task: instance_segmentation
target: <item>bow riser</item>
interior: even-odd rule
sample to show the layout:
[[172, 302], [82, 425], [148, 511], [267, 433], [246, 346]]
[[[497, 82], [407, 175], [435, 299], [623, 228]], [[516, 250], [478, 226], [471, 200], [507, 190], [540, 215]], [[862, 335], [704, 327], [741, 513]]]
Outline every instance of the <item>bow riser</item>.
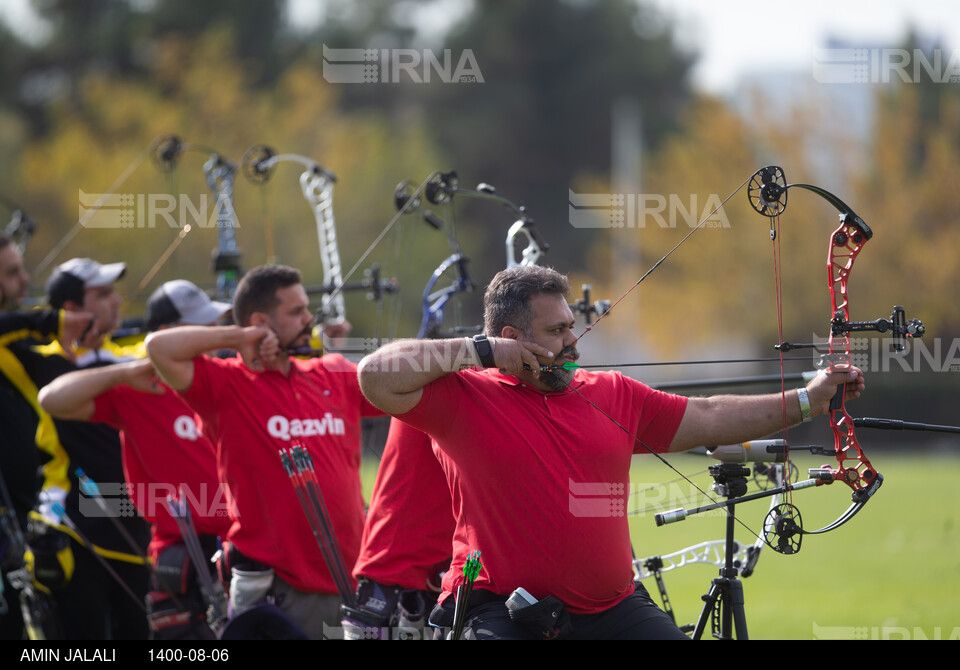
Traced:
[[[850, 213], [841, 214], [839, 227], [833, 232], [828, 253], [828, 276], [833, 318], [829, 346], [830, 371], [847, 371], [851, 366], [849, 330], [836, 325], [850, 323], [848, 285], [849, 278], [856, 259], [871, 235], [860, 226], [861, 220]], [[840, 480], [850, 486], [854, 492], [867, 488], [875, 481], [878, 474], [864, 453], [854, 431], [853, 419], [844, 409], [844, 391], [842, 385], [830, 406], [830, 422], [833, 434], [838, 469], [830, 471], [829, 481]], [[824, 480], [826, 472], [817, 473], [819, 479]]]

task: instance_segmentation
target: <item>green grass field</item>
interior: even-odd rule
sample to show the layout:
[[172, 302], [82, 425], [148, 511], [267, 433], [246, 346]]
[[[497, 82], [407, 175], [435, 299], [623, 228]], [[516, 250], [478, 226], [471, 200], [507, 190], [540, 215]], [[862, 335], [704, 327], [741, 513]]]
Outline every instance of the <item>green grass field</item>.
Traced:
[[[842, 527], [828, 533], [804, 537], [799, 553], [784, 556], [764, 547], [753, 575], [742, 580], [748, 631], [751, 639], [960, 639], [960, 450], [953, 454], [912, 459], [886, 454], [871, 459], [885, 479], [882, 487], [858, 515]], [[652, 513], [631, 514], [631, 531], [637, 557], [666, 554], [706, 540], [721, 539], [725, 536], [725, 522], [721, 512], [713, 512], [657, 528]], [[666, 589], [679, 623], [695, 623], [700, 613], [702, 596], [719, 570], [711, 565], [691, 565], [663, 574]], [[805, 529], [814, 530], [834, 520], [850, 504], [850, 488], [838, 484], [795, 492], [792, 503], [799, 508]], [[760, 532], [770, 501], [762, 500], [737, 506], [737, 516], [753, 531]], [[666, 467], [638, 456], [634, 470], [635, 481], [643, 481], [642, 472]], [[685, 456], [692, 466], [677, 458], [674, 462], [684, 473], [702, 468], [703, 457]], [[666, 503], [667, 508], [687, 505], [649, 499], [659, 494], [652, 490], [639, 494], [642, 503]], [[740, 525], [736, 532], [737, 540], [750, 545], [756, 538]], [[704, 473], [693, 480], [706, 490], [713, 480]], [[690, 484], [670, 484], [670, 490], [689, 491]], [[656, 598], [656, 585], [651, 578], [647, 587]], [[802, 470], [820, 463], [801, 461]]]
[[[960, 448], [956, 452], [910, 459], [890, 452], [871, 458], [885, 479], [882, 488], [855, 518], [834, 532], [804, 537], [799, 553], [787, 556], [764, 548], [753, 575], [742, 580], [749, 638], [759, 639], [960, 639]], [[704, 541], [724, 539], [725, 523], [722, 512], [711, 512], [657, 528], [653, 511], [706, 504], [706, 500], [679, 500], [692, 492], [691, 485], [681, 480], [653, 488], [653, 484], [673, 479], [674, 475], [652, 457], [640, 456], [634, 458], [633, 483], [628, 506], [634, 549], [638, 558], [670, 553]], [[663, 574], [667, 592], [679, 623], [694, 623], [700, 615], [702, 600], [719, 568], [704, 564], [687, 566]], [[850, 489], [840, 483], [796, 492], [792, 503], [799, 508], [806, 530], [819, 528], [837, 518], [850, 504]], [[737, 506], [737, 516], [752, 530], [760, 533], [770, 502], [762, 500]], [[700, 471], [715, 461], [692, 455], [677, 455], [670, 461], [684, 473]], [[365, 468], [364, 482], [368, 501], [375, 474], [375, 462]], [[749, 545], [757, 539], [738, 525], [735, 539]], [[695, 476], [694, 483], [708, 491], [713, 480], [705, 473]], [[659, 602], [656, 584], [649, 578], [647, 588]], [[822, 461], [800, 462], [801, 472]]]

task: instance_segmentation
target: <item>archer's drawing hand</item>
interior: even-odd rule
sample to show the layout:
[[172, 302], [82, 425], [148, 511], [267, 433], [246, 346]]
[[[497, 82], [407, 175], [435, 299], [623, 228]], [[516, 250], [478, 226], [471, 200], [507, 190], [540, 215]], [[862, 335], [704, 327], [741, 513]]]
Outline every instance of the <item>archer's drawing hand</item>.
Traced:
[[259, 372], [272, 367], [277, 361], [280, 355], [279, 339], [271, 329], [260, 326], [250, 326], [243, 329], [241, 343], [238, 350], [244, 363], [249, 369]]
[[494, 360], [501, 373], [516, 376], [522, 374], [525, 370], [531, 371], [534, 376], [539, 376], [541, 364], [537, 356], [551, 361], [555, 354], [539, 344], [529, 341], [506, 338], [492, 338]]
[[125, 383], [129, 386], [137, 390], [158, 395], [165, 393], [165, 388], [161, 386], [155, 369], [152, 363], [149, 359], [144, 359], [124, 364]]

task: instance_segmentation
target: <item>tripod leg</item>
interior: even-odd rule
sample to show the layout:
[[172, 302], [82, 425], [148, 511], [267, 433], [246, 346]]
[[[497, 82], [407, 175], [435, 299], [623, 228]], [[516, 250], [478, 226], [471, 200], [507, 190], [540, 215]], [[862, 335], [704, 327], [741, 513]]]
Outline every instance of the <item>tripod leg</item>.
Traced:
[[707, 625], [713, 615], [715, 607], [721, 597], [721, 587], [719, 579], [714, 579], [711, 584], [711, 588], [706, 595], [702, 596], [704, 603], [701, 613], [692, 636], [692, 640], [700, 640]]
[[728, 603], [732, 610], [737, 640], [748, 640], [748, 636], [744, 605], [744, 595], [742, 585], [739, 579], [730, 579], [728, 593], [730, 597], [730, 602]]
[[747, 640], [748, 636], [744, 605], [744, 598], [742, 584], [737, 578], [717, 578], [712, 581], [710, 591], [702, 597], [704, 605], [692, 636], [692, 640], [700, 640], [708, 622], [715, 621], [719, 617], [719, 626], [714, 626], [713, 636], [719, 639], [734, 639], [734, 632], [737, 640]]

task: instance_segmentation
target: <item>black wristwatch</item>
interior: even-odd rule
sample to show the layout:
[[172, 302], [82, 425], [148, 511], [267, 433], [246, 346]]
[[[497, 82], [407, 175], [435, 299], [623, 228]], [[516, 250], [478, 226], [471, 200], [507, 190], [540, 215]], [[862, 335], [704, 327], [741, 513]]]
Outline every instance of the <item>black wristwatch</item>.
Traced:
[[492, 368], [497, 367], [494, 358], [492, 345], [485, 334], [478, 334], [473, 337], [474, 346], [482, 367], [487, 368]]

